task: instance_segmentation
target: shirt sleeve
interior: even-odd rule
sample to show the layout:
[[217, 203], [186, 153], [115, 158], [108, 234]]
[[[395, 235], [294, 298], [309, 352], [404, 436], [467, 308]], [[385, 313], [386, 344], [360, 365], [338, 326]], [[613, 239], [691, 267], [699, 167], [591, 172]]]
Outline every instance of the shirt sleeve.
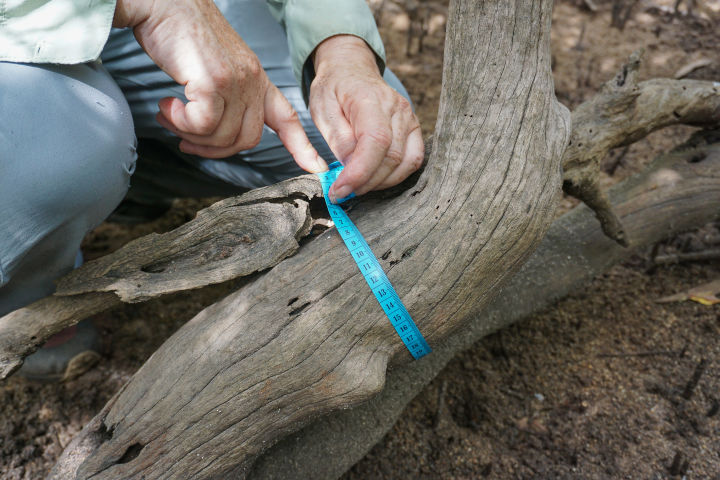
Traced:
[[74, 64], [97, 60], [108, 38], [114, 15], [116, 0], [46, 0], [41, 2], [34, 0], [0, 0], [0, 60], [27, 63], [41, 63]]
[[332, 36], [342, 34], [351, 34], [363, 39], [374, 52], [381, 72], [385, 71], [385, 50], [372, 14], [365, 0], [266, 0], [272, 14], [284, 27], [287, 35], [289, 49], [293, 65], [293, 71], [302, 88], [305, 99], [314, 74], [314, 68], [309, 58], [314, 49], [324, 40]]

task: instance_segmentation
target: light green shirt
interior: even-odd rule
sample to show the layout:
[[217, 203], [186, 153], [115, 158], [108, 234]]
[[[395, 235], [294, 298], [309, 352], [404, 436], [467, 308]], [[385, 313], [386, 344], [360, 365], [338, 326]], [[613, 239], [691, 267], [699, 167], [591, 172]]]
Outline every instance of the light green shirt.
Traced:
[[[0, 60], [24, 63], [43, 63], [76, 64], [95, 60], [99, 57], [109, 35], [114, 14], [116, 0], [0, 0]], [[312, 52], [318, 44], [328, 37], [339, 34], [352, 34], [364, 39], [376, 54], [381, 72], [384, 68], [385, 51], [371, 13], [364, 0], [266, 0], [271, 12], [286, 30], [295, 76], [302, 85], [302, 73]]]

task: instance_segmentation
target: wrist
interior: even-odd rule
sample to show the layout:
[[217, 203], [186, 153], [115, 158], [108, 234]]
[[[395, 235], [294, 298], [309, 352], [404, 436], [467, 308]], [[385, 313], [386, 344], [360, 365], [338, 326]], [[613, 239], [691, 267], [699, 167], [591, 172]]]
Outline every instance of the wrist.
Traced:
[[115, 28], [132, 28], [146, 21], [150, 16], [152, 9], [153, 0], [117, 0], [112, 26]]
[[366, 69], [375, 74], [380, 75], [380, 73], [374, 52], [362, 38], [353, 35], [345, 34], [330, 37], [324, 40], [316, 47], [311, 56], [315, 70], [317, 76], [321, 76], [327, 70], [335, 70], [339, 65], [350, 64], [356, 70], [358, 67]]

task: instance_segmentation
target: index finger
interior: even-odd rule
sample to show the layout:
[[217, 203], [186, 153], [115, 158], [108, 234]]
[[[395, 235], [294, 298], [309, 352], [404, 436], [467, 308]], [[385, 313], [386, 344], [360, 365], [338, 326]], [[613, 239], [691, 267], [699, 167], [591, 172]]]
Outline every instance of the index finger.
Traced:
[[274, 85], [270, 84], [266, 92], [264, 108], [265, 112], [265, 123], [277, 133], [281, 141], [301, 168], [311, 173], [318, 173], [327, 170], [327, 165], [314, 148], [308, 138], [296, 112], [285, 97]]

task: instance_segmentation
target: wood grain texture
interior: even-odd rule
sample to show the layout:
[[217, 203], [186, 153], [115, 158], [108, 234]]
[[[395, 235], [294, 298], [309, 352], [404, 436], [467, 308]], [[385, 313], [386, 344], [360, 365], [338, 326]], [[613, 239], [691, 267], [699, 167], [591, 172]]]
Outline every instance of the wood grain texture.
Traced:
[[[53, 473], [55, 478], [224, 478], [230, 475], [243, 477], [257, 455], [282, 436], [301, 427], [316, 416], [366, 400], [382, 388], [388, 363], [407, 362], [410, 358], [336, 234], [332, 229], [309, 243], [250, 284], [198, 314], [160, 348], [67, 449]], [[448, 25], [442, 96], [436, 134], [436, 147], [416, 187], [389, 201], [361, 201], [351, 213], [425, 337], [434, 345], [479, 313], [504, 279], [511, 275], [535, 248], [550, 224], [561, 178], [560, 160], [569, 135], [569, 113], [556, 102], [550, 67], [549, 40], [551, 1], [482, 2], [459, 0], [452, 3]], [[88, 445], [89, 438], [100, 439], [78, 454], [78, 445]]]

